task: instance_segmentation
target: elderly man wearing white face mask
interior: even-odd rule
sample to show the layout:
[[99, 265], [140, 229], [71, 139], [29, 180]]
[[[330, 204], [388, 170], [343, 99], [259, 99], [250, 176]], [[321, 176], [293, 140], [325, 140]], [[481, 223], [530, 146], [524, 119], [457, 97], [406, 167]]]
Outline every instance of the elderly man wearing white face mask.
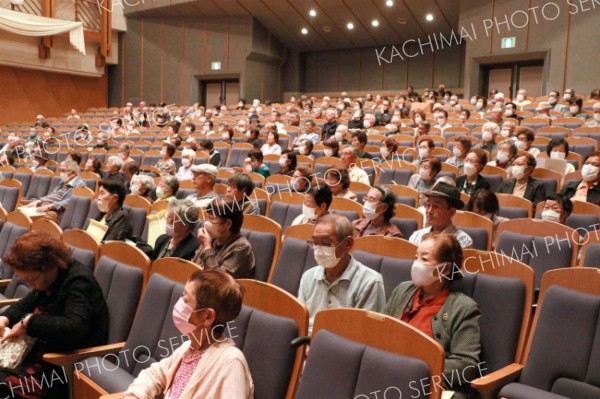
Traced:
[[312, 240], [308, 243], [313, 247], [315, 259], [318, 265], [304, 272], [300, 284], [298, 298], [308, 306], [311, 327], [318, 311], [330, 308], [358, 308], [377, 312], [381, 312], [385, 304], [385, 296], [382, 275], [357, 261], [350, 253], [354, 242], [352, 235], [352, 226], [348, 219], [339, 215], [327, 215], [319, 220], [313, 231]]
[[573, 202], [565, 196], [557, 193], [551, 193], [546, 198], [543, 209], [540, 215], [541, 219], [558, 223], [565, 225], [567, 219], [572, 212], [573, 208]]
[[497, 123], [491, 122], [486, 122], [482, 127], [482, 135], [481, 142], [474, 146], [475, 149], [483, 149], [487, 151], [491, 154], [495, 152], [496, 148], [496, 144], [495, 140], [496, 136], [500, 133], [500, 129]]
[[352, 221], [353, 233], [354, 238], [371, 235], [379, 235], [403, 238], [402, 234], [398, 227], [390, 222], [395, 213], [396, 196], [394, 192], [378, 186], [375, 186], [368, 191], [367, 195], [364, 199], [363, 212], [364, 218], [359, 219]]
[[176, 173], [177, 178], [181, 181], [188, 180], [192, 180], [193, 176], [193, 172], [192, 172], [191, 168], [194, 164], [196, 157], [196, 152], [191, 149], [184, 149], [181, 156], [182, 166], [178, 170], [177, 175]]
[[[444, 377], [444, 389], [456, 391], [452, 398], [468, 398], [468, 382], [479, 376], [476, 372], [481, 352], [479, 319], [481, 314], [475, 301], [466, 295], [452, 289], [453, 282], [463, 277], [462, 265], [463, 253], [460, 244], [452, 234], [427, 234], [418, 246], [415, 259], [411, 271], [411, 281], [402, 282], [395, 289], [385, 307], [384, 314], [395, 317], [419, 330], [439, 343], [445, 350]], [[455, 374], [464, 376], [462, 380], [449, 377]]]
[[596, 102], [593, 107], [593, 113], [594, 111], [593, 117], [586, 121], [585, 126], [590, 127], [600, 127], [600, 102]]

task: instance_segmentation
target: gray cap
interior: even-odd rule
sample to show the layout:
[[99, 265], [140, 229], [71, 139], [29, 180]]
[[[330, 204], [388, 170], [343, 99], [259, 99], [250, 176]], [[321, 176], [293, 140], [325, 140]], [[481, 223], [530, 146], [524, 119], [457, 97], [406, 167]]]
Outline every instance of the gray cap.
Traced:
[[209, 164], [203, 164], [199, 165], [193, 165], [191, 169], [192, 173], [204, 173], [212, 176], [216, 179], [218, 170], [216, 166]]

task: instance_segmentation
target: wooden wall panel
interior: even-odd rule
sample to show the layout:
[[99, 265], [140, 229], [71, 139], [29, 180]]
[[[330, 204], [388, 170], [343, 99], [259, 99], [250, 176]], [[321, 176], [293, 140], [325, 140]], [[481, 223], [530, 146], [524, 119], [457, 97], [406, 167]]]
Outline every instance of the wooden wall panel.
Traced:
[[91, 107], [106, 107], [108, 103], [108, 78], [105, 76], [101, 78], [94, 78], [32, 70], [0, 66], [0, 113], [0, 123], [28, 121], [33, 123], [37, 114], [42, 114], [47, 117], [57, 117], [69, 112], [71, 108], [75, 108], [82, 112]]

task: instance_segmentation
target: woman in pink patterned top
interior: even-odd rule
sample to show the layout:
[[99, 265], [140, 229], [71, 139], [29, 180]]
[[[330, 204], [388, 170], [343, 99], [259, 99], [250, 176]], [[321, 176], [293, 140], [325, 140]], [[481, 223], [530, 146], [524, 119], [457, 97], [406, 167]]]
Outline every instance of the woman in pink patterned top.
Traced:
[[234, 344], [232, 340], [224, 336], [225, 328], [234, 329], [228, 325], [240, 312], [244, 293], [236, 280], [227, 273], [216, 270], [203, 270], [193, 273], [173, 311], [173, 318], [175, 325], [181, 333], [186, 335], [190, 338], [169, 357], [151, 365], [140, 373], [124, 394], [123, 399], [152, 399], [160, 395], [167, 399], [249, 399], [254, 397], [254, 386], [244, 355]]

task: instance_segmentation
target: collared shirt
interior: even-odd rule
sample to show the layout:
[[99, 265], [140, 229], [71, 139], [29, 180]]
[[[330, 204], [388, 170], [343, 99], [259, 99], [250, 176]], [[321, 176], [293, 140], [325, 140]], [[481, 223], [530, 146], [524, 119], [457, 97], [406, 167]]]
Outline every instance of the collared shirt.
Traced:
[[196, 206], [200, 208], [205, 208], [211, 203], [213, 199], [218, 198], [218, 196], [214, 191], [210, 191], [210, 192], [201, 197], [197, 194], [193, 194], [189, 195], [186, 199], [193, 201]]
[[40, 198], [41, 201], [45, 201], [53, 203], [53, 206], [56, 211], [59, 212], [66, 206], [74, 188], [86, 186], [85, 181], [78, 176], [67, 183], [60, 182], [53, 191], [44, 197]]
[[357, 308], [379, 312], [383, 311], [385, 304], [385, 296], [382, 276], [378, 273], [351, 257], [350, 262], [346, 269], [338, 279], [331, 284], [326, 278], [325, 268], [321, 266], [316, 266], [304, 272], [300, 284], [298, 299], [307, 305], [309, 311], [311, 327], [318, 311], [330, 308]]
[[[451, 224], [445, 229], [440, 233], [445, 234], [451, 234], [455, 236], [463, 249], [472, 247], [473, 242], [470, 236], [462, 230]], [[424, 235], [431, 233], [433, 227], [429, 226], [414, 232], [409, 239], [410, 242], [416, 245], [420, 244], [422, 240]]]
[[179, 399], [185, 390], [193, 375], [205, 351], [196, 351], [190, 348], [183, 357], [173, 379], [173, 386], [168, 398], [169, 399]]
[[251, 244], [242, 234], [239, 233], [234, 235], [222, 245], [218, 244], [217, 240], [213, 240], [210, 249], [205, 249], [201, 246], [194, 255], [193, 262], [198, 264], [205, 269], [216, 269], [228, 272], [235, 278], [253, 278], [255, 270], [255, 259]]
[[589, 183], [584, 180], [582, 180], [582, 181], [578, 186], [576, 190], [574, 195], [571, 197], [571, 201], [577, 200], [578, 201], [586, 202], [587, 200], [587, 196], [589, 189], [593, 188], [594, 187], [599, 183], [597, 182], [593, 183]]
[[192, 180], [193, 178], [193, 173], [191, 167], [193, 166], [191, 165], [187, 168], [183, 166], [180, 167], [176, 175], [177, 179], [180, 181], [188, 180]]
[[355, 238], [360, 237], [372, 235], [377, 235], [388, 236], [392, 237], [403, 238], [403, 236], [401, 232], [396, 225], [393, 224], [388, 221], [383, 223], [378, 226], [374, 226], [371, 219], [367, 218], [357, 219], [352, 222], [353, 231], [353, 235]]
[[318, 133], [302, 133], [298, 138], [297, 142], [299, 143], [303, 141], [304, 140], [310, 140], [313, 144], [317, 144], [319, 140], [320, 137], [319, 137]]
[[357, 166], [355, 166], [350, 169], [349, 174], [350, 180], [353, 181], [369, 185], [371, 185], [370, 183], [368, 174], [363, 170]]
[[449, 289], [444, 289], [437, 295], [429, 301], [423, 302], [422, 298], [424, 293], [422, 289], [418, 288], [415, 292], [412, 302], [412, 306], [410, 306], [410, 300], [407, 307], [399, 317], [402, 321], [414, 327], [420, 331], [428, 335], [429, 337], [434, 338], [432, 328], [432, 319], [441, 309], [449, 295], [450, 291]]

